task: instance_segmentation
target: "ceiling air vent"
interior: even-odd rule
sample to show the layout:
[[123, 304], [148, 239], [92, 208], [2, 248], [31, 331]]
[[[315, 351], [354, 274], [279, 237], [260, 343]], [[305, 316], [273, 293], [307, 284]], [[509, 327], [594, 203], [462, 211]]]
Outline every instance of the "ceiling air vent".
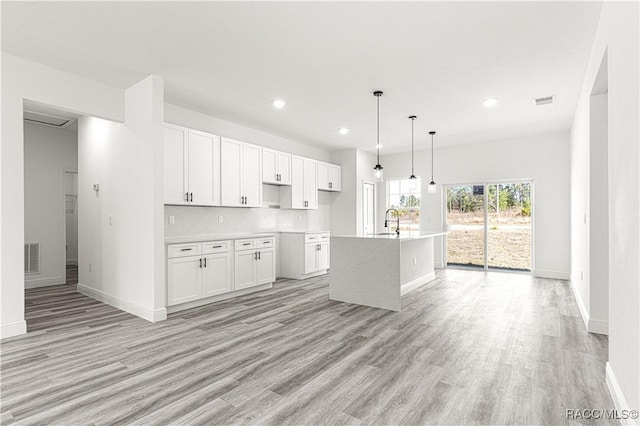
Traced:
[[67, 118], [25, 110], [23, 114], [24, 121], [59, 128], [64, 128], [68, 126], [73, 123], [76, 119]]
[[555, 95], [553, 95], [551, 96], [543, 97], [539, 98], [535, 98], [534, 101], [536, 106], [539, 106], [551, 104], [555, 102]]

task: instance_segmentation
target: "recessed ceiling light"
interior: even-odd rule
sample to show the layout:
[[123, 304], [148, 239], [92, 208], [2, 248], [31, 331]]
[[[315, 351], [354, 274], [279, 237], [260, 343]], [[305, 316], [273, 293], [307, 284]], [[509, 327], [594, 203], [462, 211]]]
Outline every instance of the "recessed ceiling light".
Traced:
[[339, 132], [341, 135], [345, 135], [349, 133], [349, 129], [344, 127], [339, 129]]
[[272, 102], [272, 103], [274, 107], [278, 109], [282, 109], [286, 104], [286, 102], [280, 99], [277, 99]]
[[498, 98], [488, 98], [483, 101], [483, 105], [487, 107], [491, 107], [495, 106], [498, 102]]

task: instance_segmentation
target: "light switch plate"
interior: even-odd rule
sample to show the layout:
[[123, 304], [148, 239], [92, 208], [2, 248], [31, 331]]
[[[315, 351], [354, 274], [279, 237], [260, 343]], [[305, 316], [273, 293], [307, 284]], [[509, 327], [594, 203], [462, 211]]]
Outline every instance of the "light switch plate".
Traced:
[[169, 224], [175, 224], [175, 216], [171, 215], [169, 217]]

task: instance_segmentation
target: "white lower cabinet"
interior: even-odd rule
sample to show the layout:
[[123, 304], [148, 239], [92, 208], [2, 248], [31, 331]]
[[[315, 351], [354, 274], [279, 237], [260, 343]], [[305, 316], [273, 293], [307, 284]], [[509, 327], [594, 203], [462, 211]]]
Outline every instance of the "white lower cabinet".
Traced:
[[171, 306], [225, 293], [232, 291], [231, 268], [231, 254], [228, 249], [229, 245], [228, 241], [220, 242], [193, 243], [174, 245], [169, 246], [168, 251], [167, 276], [167, 305]]
[[307, 232], [282, 233], [281, 238], [280, 249], [281, 259], [287, 259], [281, 262], [281, 276], [296, 279], [302, 279], [327, 273], [330, 266], [330, 234], [326, 232]]
[[204, 256], [204, 266], [202, 280], [202, 296], [207, 297], [214, 296], [227, 293], [233, 290], [231, 275], [231, 254], [227, 253], [211, 254]]
[[269, 237], [235, 240], [199, 242], [194, 243], [172, 244], [167, 246], [167, 305], [171, 312], [234, 296], [234, 292], [274, 282], [276, 268], [275, 237]]
[[168, 289], [168, 305], [173, 305], [192, 301], [201, 297], [201, 269], [199, 266], [200, 257], [185, 257], [183, 258], [168, 259], [168, 271], [167, 275]]
[[275, 278], [275, 238], [271, 237], [256, 239], [236, 240], [235, 265], [235, 289], [242, 289], [273, 282]]

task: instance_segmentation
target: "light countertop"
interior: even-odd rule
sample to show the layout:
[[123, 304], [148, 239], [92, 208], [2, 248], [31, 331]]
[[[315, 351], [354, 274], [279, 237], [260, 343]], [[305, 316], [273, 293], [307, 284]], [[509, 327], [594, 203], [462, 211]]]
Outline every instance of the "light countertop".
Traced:
[[260, 238], [273, 236], [280, 231], [272, 231], [270, 232], [248, 233], [210, 234], [204, 234], [188, 236], [170, 237], [165, 239], [165, 244], [175, 244], [210, 241], [233, 240], [237, 239]]
[[448, 233], [444, 232], [422, 233], [423, 234], [414, 235], [404, 234], [401, 232], [399, 237], [395, 233], [389, 234], [386, 233], [382, 234], [382, 233], [362, 235], [332, 235], [332, 238], [349, 238], [369, 240], [386, 240], [405, 241], [422, 239], [429, 238], [446, 235]]

